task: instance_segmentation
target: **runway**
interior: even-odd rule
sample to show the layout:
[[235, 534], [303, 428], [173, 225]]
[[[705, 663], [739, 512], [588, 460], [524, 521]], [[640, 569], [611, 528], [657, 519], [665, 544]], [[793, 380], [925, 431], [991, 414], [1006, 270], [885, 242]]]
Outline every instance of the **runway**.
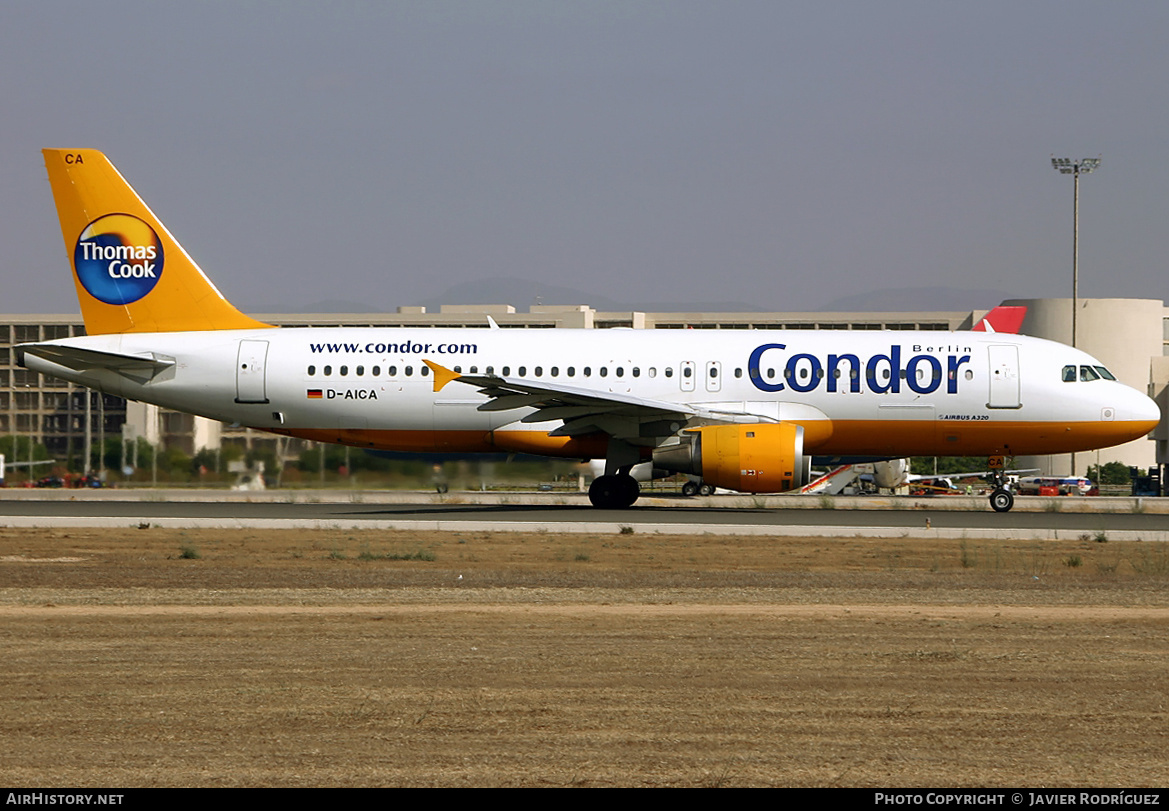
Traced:
[[[333, 501], [288, 501], [273, 493], [244, 497], [219, 491], [185, 492], [180, 502], [145, 492], [138, 501], [116, 492], [59, 491], [37, 499], [33, 493], [9, 491], [0, 496], [0, 527], [137, 527], [146, 524], [163, 527], [212, 528], [415, 530], [466, 532], [511, 531], [562, 533], [612, 533], [769, 535], [779, 537], [843, 537], [1067, 540], [1082, 539], [1169, 541], [1169, 524], [1163, 514], [1142, 511], [1150, 508], [1135, 502], [1126, 512], [1072, 511], [1073, 501], [1045, 499], [1038, 509], [1019, 509], [1002, 515], [972, 502], [969, 509], [952, 509], [957, 505], [894, 499], [849, 502], [849, 508], [829, 508], [824, 500], [785, 508], [743, 506], [738, 500], [647, 498], [630, 510], [599, 510], [562, 496], [516, 496], [527, 503], [501, 503], [511, 499], [495, 498], [493, 503], [468, 503], [470, 495], [439, 499], [418, 493], [399, 494], [404, 501], [364, 503], [365, 495], [332, 492]], [[1125, 505], [1080, 499], [1074, 501], [1076, 511], [1091, 507], [1125, 509]]]

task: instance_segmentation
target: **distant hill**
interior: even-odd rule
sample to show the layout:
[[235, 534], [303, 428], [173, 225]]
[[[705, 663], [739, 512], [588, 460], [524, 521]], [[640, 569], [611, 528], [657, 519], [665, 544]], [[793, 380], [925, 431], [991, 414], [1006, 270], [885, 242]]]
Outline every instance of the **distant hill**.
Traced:
[[[695, 312], [756, 312], [777, 310], [766, 302], [708, 301], [673, 302], [661, 300], [648, 302], [626, 301], [576, 289], [516, 278], [494, 278], [456, 285], [440, 295], [422, 302], [429, 311], [436, 311], [441, 304], [511, 304], [521, 312], [537, 302], [545, 304], [585, 304], [601, 311]], [[991, 308], [1013, 295], [1005, 291], [981, 289], [969, 290], [939, 286], [926, 287], [890, 288], [836, 298], [815, 309], [820, 312], [884, 312], [963, 311]], [[797, 306], [794, 310], [814, 310]]]
[[587, 305], [599, 311], [712, 312], [750, 312], [759, 310], [760, 306], [741, 302], [647, 302], [625, 301], [577, 289], [518, 278], [493, 278], [458, 284], [439, 295], [421, 302], [430, 313], [443, 304], [511, 304], [519, 311], [525, 313], [532, 304]]
[[819, 312], [918, 312], [941, 311], [967, 311], [992, 308], [1004, 300], [1013, 297], [1010, 293], [999, 290], [965, 290], [947, 287], [935, 286], [928, 287], [890, 288], [836, 298], [819, 308]]
[[[509, 304], [515, 306], [518, 312], [526, 312], [533, 304], [566, 305], [588, 305], [599, 311], [692, 312], [757, 312], [776, 311], [767, 302], [705, 301], [672, 302], [663, 300], [647, 302], [626, 301], [578, 289], [518, 278], [492, 278], [457, 284], [439, 295], [424, 300], [398, 303], [424, 305], [428, 312], [437, 313], [442, 304]], [[968, 290], [939, 286], [926, 287], [890, 288], [836, 298], [819, 307], [795, 307], [792, 311], [839, 312], [890, 312], [967, 311], [991, 308], [1013, 295], [1001, 290]], [[339, 300], [327, 300], [306, 304], [299, 312], [316, 313], [394, 312], [383, 307], [374, 308], [368, 303]], [[281, 312], [273, 309], [249, 308], [249, 312]]]

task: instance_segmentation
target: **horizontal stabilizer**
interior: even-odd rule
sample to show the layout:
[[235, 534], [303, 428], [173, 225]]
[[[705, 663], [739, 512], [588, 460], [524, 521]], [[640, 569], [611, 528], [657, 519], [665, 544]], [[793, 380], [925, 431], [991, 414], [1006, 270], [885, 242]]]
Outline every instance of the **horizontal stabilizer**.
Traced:
[[140, 383], [146, 383], [175, 365], [175, 359], [155, 353], [137, 354], [115, 353], [54, 344], [27, 344], [16, 347], [18, 364], [25, 366], [25, 356], [30, 355], [78, 372], [101, 370], [111, 371]]

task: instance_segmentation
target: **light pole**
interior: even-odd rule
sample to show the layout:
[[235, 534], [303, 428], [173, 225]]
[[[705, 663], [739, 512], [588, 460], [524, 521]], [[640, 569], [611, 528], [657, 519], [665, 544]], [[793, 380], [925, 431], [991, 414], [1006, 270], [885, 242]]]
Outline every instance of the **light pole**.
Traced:
[[[1101, 158], [1088, 158], [1077, 161], [1067, 158], [1057, 158], [1053, 156], [1051, 160], [1053, 168], [1063, 174], [1073, 174], [1074, 195], [1073, 214], [1073, 280], [1072, 301], [1071, 344], [1073, 348], [1077, 346], [1078, 290], [1078, 219], [1079, 179], [1081, 174], [1088, 174], [1100, 167]], [[1076, 456], [1074, 452], [1070, 454], [1072, 476], [1076, 475]]]
[[1101, 158], [1088, 158], [1077, 161], [1067, 158], [1057, 158], [1053, 156], [1051, 160], [1053, 168], [1063, 174], [1072, 174], [1074, 179], [1073, 234], [1073, 276], [1071, 338], [1071, 346], [1077, 347], [1078, 283], [1078, 221], [1079, 179], [1081, 174], [1088, 174], [1097, 169], [1101, 163]]

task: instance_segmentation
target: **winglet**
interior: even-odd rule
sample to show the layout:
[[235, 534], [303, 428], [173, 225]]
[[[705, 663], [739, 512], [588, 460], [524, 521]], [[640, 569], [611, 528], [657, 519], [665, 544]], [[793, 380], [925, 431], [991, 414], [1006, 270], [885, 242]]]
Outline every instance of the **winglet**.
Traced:
[[434, 375], [433, 391], [436, 393], [440, 392], [448, 383], [459, 378], [462, 374], [446, 368], [429, 360], [423, 359], [423, 362], [430, 368]]

